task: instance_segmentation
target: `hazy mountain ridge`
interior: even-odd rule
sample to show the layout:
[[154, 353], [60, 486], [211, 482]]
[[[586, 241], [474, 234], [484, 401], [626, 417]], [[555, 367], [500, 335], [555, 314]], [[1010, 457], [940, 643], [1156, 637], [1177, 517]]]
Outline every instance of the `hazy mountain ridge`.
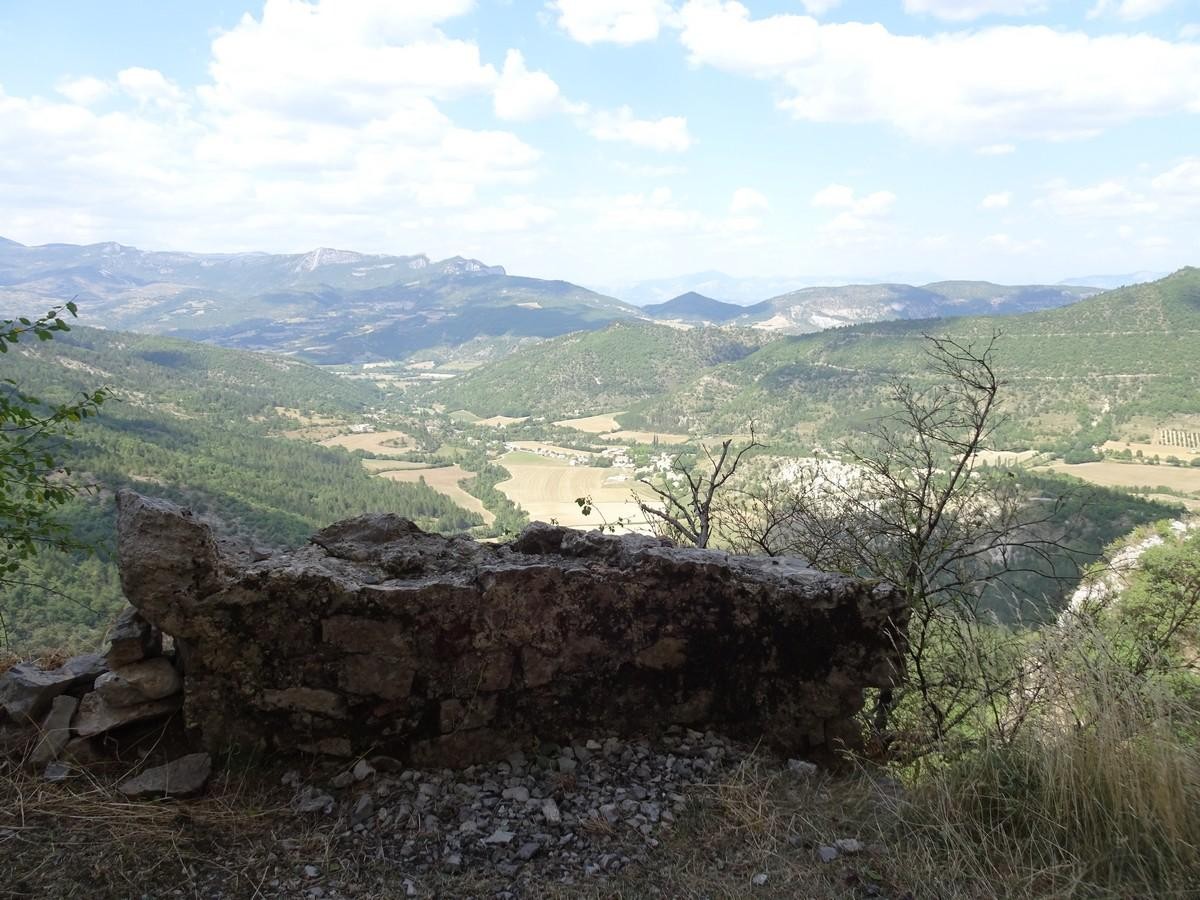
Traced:
[[114, 243], [29, 247], [6, 240], [0, 247], [0, 298], [9, 306], [36, 311], [75, 297], [86, 323], [212, 341], [234, 347], [291, 353], [320, 362], [358, 362], [399, 357], [426, 346], [469, 340], [483, 333], [544, 337], [601, 326], [616, 319], [637, 317], [637, 311], [624, 303], [565, 282], [510, 276], [504, 268], [457, 256], [436, 262], [425, 256], [385, 256], [322, 248], [302, 254], [148, 252]]
[[1007, 315], [1063, 306], [1100, 292], [1096, 288], [1062, 285], [1000, 285], [982, 281], [947, 281], [918, 286], [892, 283], [807, 287], [748, 306], [726, 303], [691, 291], [664, 303], [643, 307], [642, 312], [654, 318], [690, 322], [728, 323], [786, 334], [801, 334], [850, 324], [901, 319], [921, 319], [968, 315]]
[[1001, 314], [1064, 305], [1096, 291], [1092, 288], [1069, 286], [1005, 286], [982, 282], [940, 282], [919, 287], [896, 283], [801, 288], [748, 306], [728, 303], [694, 291], [642, 309], [568, 282], [509, 275], [505, 268], [458, 256], [436, 262], [425, 255], [397, 256], [324, 248], [298, 254], [241, 253], [213, 254], [141, 250], [112, 242], [88, 245], [54, 244], [29, 247], [6, 239], [0, 245], [0, 303], [31, 313], [73, 298], [79, 303], [85, 322], [111, 328], [170, 335], [242, 349], [280, 352], [323, 363], [356, 363], [405, 359], [428, 349], [494, 339], [498, 347], [604, 327], [616, 321], [655, 319], [690, 323], [725, 323], [787, 335], [864, 322], [973, 314]]
[[742, 317], [753, 316], [765, 309], [768, 301], [748, 306], [716, 300], [693, 291], [689, 291], [665, 302], [642, 307], [642, 312], [656, 319], [691, 321], [703, 321], [719, 323]]

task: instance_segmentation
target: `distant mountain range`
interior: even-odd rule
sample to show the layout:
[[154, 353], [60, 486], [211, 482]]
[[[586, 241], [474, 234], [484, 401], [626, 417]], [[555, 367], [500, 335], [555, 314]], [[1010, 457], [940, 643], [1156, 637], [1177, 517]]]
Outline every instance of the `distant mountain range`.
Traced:
[[1164, 272], [1143, 270], [1138, 272], [1110, 275], [1093, 275], [1068, 278], [1058, 283], [1064, 285], [1075, 285], [1090, 286], [1108, 290], [1143, 283], [1155, 281], [1165, 277], [1168, 273]]
[[720, 323], [744, 317], [751, 318], [768, 308], [768, 301], [747, 306], [721, 301], [693, 292], [687, 292], [662, 303], [653, 304], [642, 307], [642, 312], [652, 318], [668, 320]]
[[[472, 361], [496, 359], [533, 340], [606, 327], [613, 322], [653, 319], [671, 323], [732, 325], [781, 334], [802, 334], [844, 324], [976, 314], [1007, 314], [1061, 306], [1095, 293], [1097, 288], [1067, 285], [1010, 287], [983, 282], [938, 282], [918, 287], [900, 283], [799, 287], [750, 305], [731, 303], [696, 289], [642, 308], [570, 283], [509, 275], [504, 268], [461, 257], [435, 261], [424, 255], [394, 256], [321, 248], [302, 254], [149, 252], [115, 243], [27, 246], [0, 237], [0, 302], [4, 308], [39, 313], [51, 305], [75, 298], [85, 324], [199, 340], [235, 348], [285, 353], [318, 363], [356, 363], [423, 358], [464, 347]], [[751, 284], [764, 291], [792, 287], [774, 279], [736, 279], [705, 272], [724, 298], [736, 280], [743, 297]]]
[[425, 256], [388, 256], [322, 248], [303, 254], [147, 252], [114, 243], [85, 245], [54, 244], [30, 247], [0, 238], [0, 304], [40, 312], [47, 305], [75, 298], [86, 323], [212, 342], [232, 347], [290, 353], [322, 363], [360, 362], [402, 358], [428, 347], [460, 344], [482, 335], [544, 337], [599, 327], [618, 319], [638, 317], [638, 311], [627, 304], [566, 282], [509, 276], [504, 268], [461, 257], [435, 261]]
[[1100, 292], [1096, 288], [1072, 286], [1006, 286], [983, 282], [956, 281], [932, 283], [921, 287], [899, 284], [856, 285], [805, 288], [748, 306], [726, 303], [690, 291], [665, 303], [643, 307], [642, 312], [656, 319], [747, 326], [785, 334], [801, 334], [849, 324], [890, 320], [921, 319], [968, 315], [1007, 315], [1063, 306]]

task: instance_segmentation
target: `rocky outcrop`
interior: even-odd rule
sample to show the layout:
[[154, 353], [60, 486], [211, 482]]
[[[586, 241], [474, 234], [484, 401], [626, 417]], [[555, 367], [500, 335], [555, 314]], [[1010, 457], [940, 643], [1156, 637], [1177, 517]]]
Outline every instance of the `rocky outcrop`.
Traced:
[[672, 724], [708, 726], [736, 737], [760, 738], [792, 753], [815, 753], [855, 739], [851, 718], [862, 706], [864, 688], [891, 684], [897, 672], [906, 608], [894, 588], [816, 572], [796, 560], [734, 556], [678, 547], [644, 536], [608, 536], [534, 524], [508, 545], [426, 534], [407, 520], [391, 515], [365, 516], [330, 526], [301, 548], [265, 557], [216, 538], [205, 524], [173, 505], [124, 492], [119, 499], [119, 556], [125, 594], [147, 622], [172, 636], [185, 674], [185, 716], [213, 750], [236, 746], [308, 750], [350, 756], [370, 751], [449, 766], [495, 756], [534, 737], [561, 741], [585, 730], [651, 735]]

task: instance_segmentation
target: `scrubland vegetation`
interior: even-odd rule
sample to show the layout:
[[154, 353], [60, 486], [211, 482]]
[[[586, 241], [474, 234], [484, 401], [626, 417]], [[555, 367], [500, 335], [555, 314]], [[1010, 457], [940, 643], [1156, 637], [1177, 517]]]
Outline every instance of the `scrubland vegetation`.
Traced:
[[[595, 896], [742, 896], [756, 873], [770, 876], [754, 890], [764, 896], [1189, 897], [1200, 882], [1200, 534], [1173, 500], [1192, 500], [1187, 457], [1159, 463], [1152, 499], [1046, 472], [1044, 464], [1105, 458], [1109, 467], [1150, 468], [1150, 460], [1103, 445], [1111, 439], [1135, 440], [1144, 421], [1192, 421], [1199, 372], [1191, 336], [1200, 322], [1200, 272], [1188, 269], [1162, 282], [1115, 292], [1067, 308], [1008, 319], [999, 338], [982, 319], [949, 323], [930, 354], [926, 323], [888, 323], [761, 343], [740, 334], [628, 325], [550, 341], [443, 386], [397, 394], [290, 361], [157, 338], [78, 330], [37, 346], [16, 342], [1, 364], [10, 405], [36, 384], [44, 411], [106, 385], [102, 416], [83, 416], [45, 446], [88, 491], [61, 497], [56, 514], [70, 540], [29, 555], [0, 588], [7, 642], [19, 654], [39, 646], [91, 646], [122, 599], [112, 559], [112, 491], [129, 486], [183, 502], [260, 544], [299, 543], [314, 529], [360, 511], [385, 509], [409, 516], [427, 529], [501, 536], [520, 530], [558, 472], [642, 477], [676, 522], [648, 513], [640, 524], [697, 543], [734, 552], [802, 554], [820, 567], [895, 582], [907, 592], [913, 609], [904, 684], [869, 698], [862, 722], [866, 751], [846, 758], [847, 773], [800, 782], [762, 756], [699, 795], [655, 866], [621, 876]], [[597, 455], [613, 441], [554, 420], [610, 416], [603, 426], [647, 427], [648, 441], [626, 441], [627, 468], [525, 460], [547, 474], [535, 500], [520, 495], [522, 446]], [[209, 812], [219, 821], [229, 808], [271, 819], [272, 787], [250, 777], [222, 785]], [[356, 454], [294, 436], [298, 415], [346, 435], [355, 424], [408, 437], [401, 446], [364, 438]], [[833, 832], [851, 833], [878, 851], [828, 865], [813, 861], [812, 847]], [[164, 861], [178, 834], [152, 815], [142, 822]], [[993, 449], [1036, 451], [1019, 465], [982, 465]], [[240, 886], [250, 863], [229, 843], [222, 863]], [[654, 429], [691, 431], [695, 440], [680, 447], [654, 441]], [[722, 479], [718, 433], [724, 433], [738, 476]], [[476, 499], [491, 520], [452, 501], [457, 490]], [[404, 462], [438, 468], [406, 469], [401, 482], [379, 476]], [[364, 857], [347, 866], [368, 883], [376, 870]], [[739, 456], [751, 422], [760, 445]], [[53, 804], [43, 786], [21, 802]]]

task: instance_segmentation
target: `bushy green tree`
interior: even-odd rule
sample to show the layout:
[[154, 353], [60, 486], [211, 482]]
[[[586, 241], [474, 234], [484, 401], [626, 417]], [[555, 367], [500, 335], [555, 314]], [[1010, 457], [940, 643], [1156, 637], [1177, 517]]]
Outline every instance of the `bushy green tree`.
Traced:
[[[74, 546], [66, 528], [56, 516], [57, 509], [79, 494], [82, 486], [71, 480], [71, 473], [56, 460], [52, 441], [69, 433], [73, 425], [95, 415], [110, 394], [105, 388], [82, 394], [65, 403], [45, 403], [27, 392], [16, 378], [0, 380], [0, 582], [17, 581], [23, 564], [43, 548], [67, 549]], [[70, 330], [63, 316], [76, 316], [76, 304], [68, 303], [34, 319], [22, 317], [0, 321], [0, 353], [7, 353], [24, 339], [51, 340], [56, 333]]]

